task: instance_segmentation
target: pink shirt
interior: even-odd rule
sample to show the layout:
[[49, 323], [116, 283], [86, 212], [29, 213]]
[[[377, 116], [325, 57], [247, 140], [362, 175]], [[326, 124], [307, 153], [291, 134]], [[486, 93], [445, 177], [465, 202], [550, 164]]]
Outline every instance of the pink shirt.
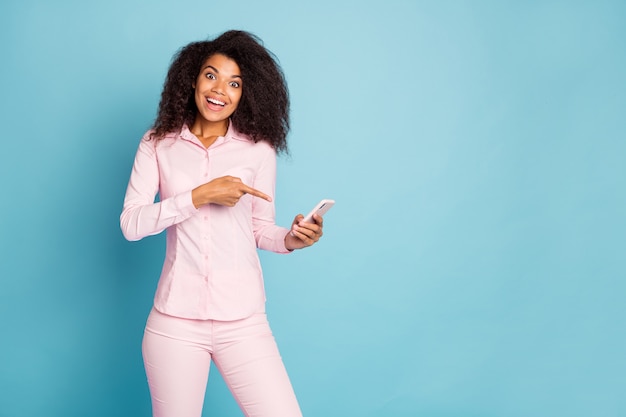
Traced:
[[[245, 194], [233, 208], [211, 204], [196, 209], [192, 202], [191, 193], [192, 189], [213, 179], [227, 175], [238, 177], [246, 184], [274, 198], [276, 170], [276, 153], [269, 143], [263, 141], [255, 143], [235, 130], [231, 124], [226, 135], [217, 139], [207, 150], [185, 125], [180, 134], [170, 134], [160, 141], [148, 140], [149, 131], [140, 142], [128, 186], [120, 219], [121, 228], [126, 239], [134, 241], [166, 230], [166, 250], [164, 263], [154, 299], [154, 307], [162, 313], [180, 317], [196, 319], [233, 320], [244, 318], [264, 309], [265, 297], [263, 279], [257, 248], [280, 253], [288, 253], [283, 241], [288, 229], [275, 225], [274, 203]], [[158, 191], [160, 201], [154, 202]]]

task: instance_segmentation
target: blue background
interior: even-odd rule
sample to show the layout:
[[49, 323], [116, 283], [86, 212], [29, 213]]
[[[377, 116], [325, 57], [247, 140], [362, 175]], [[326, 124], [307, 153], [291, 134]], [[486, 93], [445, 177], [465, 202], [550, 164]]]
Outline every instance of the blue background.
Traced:
[[[0, 160], [1, 209], [0, 214], [0, 417], [150, 416], [150, 403], [139, 346], [161, 265], [163, 235], [130, 244], [120, 234], [118, 219], [136, 145], [154, 118], [163, 80], [172, 55], [182, 45], [235, 28], [256, 32], [281, 61], [292, 95], [291, 156], [279, 159], [277, 221], [284, 225], [322, 198], [334, 198], [338, 204], [326, 216], [325, 236], [317, 246], [288, 256], [262, 253], [269, 301], [268, 313], [305, 416], [427, 416], [431, 417], [626, 416], [625, 256], [626, 168], [626, 3], [622, 1], [319, 1], [299, 4], [289, 1], [78, 1], [8, 0], [0, 5], [0, 115], [3, 127]], [[213, 367], [204, 416], [242, 415]]]

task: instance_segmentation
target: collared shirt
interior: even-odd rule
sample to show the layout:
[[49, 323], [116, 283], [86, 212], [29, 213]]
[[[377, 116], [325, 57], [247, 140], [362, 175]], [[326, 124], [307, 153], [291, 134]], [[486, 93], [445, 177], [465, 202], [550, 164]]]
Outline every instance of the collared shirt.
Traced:
[[[150, 140], [148, 131], [140, 142], [124, 200], [120, 221], [122, 232], [127, 239], [133, 241], [166, 230], [166, 254], [154, 301], [154, 307], [162, 313], [185, 318], [200, 319], [233, 320], [244, 318], [264, 309], [265, 297], [263, 278], [257, 248], [287, 254], [284, 239], [289, 230], [275, 224], [274, 198], [276, 170], [276, 152], [269, 143], [262, 141], [256, 143], [235, 130], [231, 123], [226, 135], [219, 138], [207, 149], [185, 125], [180, 133], [168, 135], [161, 140]], [[233, 208], [210, 203], [197, 209], [192, 205], [192, 189], [212, 180], [227, 175], [238, 177], [244, 183], [272, 197], [272, 203], [245, 193]], [[155, 202], [157, 192], [160, 198]]]

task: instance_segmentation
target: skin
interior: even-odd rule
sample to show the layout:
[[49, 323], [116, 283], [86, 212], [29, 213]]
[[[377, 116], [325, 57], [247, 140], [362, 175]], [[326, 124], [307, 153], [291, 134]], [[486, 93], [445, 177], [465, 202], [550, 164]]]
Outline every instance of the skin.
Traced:
[[[235, 111], [241, 99], [244, 84], [238, 64], [233, 60], [221, 54], [215, 54], [208, 58], [205, 62], [193, 85], [195, 101], [198, 111], [196, 118], [190, 130], [208, 149], [218, 137], [226, 134], [229, 124], [229, 118]], [[216, 204], [231, 207], [235, 205], [244, 194], [249, 194], [256, 197], [271, 201], [268, 195], [243, 183], [240, 178], [229, 176], [223, 176], [215, 179], [192, 190], [192, 201], [196, 208], [209, 204]], [[298, 214], [292, 223], [291, 230], [285, 237], [285, 245], [288, 250], [298, 249], [310, 246], [319, 240], [322, 235], [323, 221], [322, 216], [314, 215], [314, 223], [303, 223], [303, 214]]]

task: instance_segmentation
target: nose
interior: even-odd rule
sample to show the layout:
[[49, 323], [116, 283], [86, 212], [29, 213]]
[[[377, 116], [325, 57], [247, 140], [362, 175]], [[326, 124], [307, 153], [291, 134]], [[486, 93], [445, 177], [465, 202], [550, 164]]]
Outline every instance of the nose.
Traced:
[[217, 94], [224, 95], [225, 87], [223, 84], [223, 83], [216, 82], [213, 86], [212, 91], [216, 93]]

